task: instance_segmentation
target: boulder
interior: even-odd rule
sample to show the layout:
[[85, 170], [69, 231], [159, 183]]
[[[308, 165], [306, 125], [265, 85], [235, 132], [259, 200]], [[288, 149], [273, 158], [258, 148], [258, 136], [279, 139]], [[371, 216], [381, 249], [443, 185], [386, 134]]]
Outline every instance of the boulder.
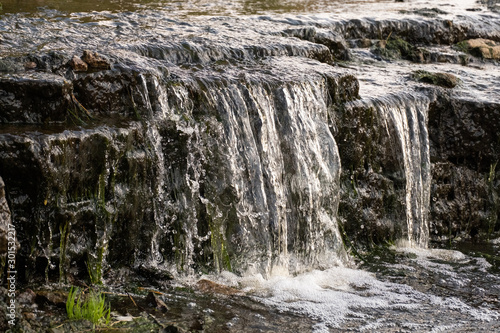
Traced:
[[468, 52], [475, 56], [478, 56], [484, 59], [488, 59], [499, 60], [500, 58], [500, 44], [491, 40], [479, 38], [480, 39], [473, 39], [463, 42], [463, 45], [467, 48]]

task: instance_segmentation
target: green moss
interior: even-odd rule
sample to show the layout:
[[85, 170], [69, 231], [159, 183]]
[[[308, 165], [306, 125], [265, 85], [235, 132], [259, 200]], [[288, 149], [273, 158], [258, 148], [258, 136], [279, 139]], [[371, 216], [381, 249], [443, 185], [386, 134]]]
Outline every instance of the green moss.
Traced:
[[106, 179], [106, 175], [105, 173], [101, 173], [100, 175], [99, 173], [99, 181], [98, 192], [96, 196], [98, 201], [98, 204], [103, 208], [105, 207], [106, 199], [105, 199]]
[[395, 38], [389, 39], [390, 37], [386, 40], [381, 40], [378, 44], [372, 51], [374, 53], [379, 55], [383, 58], [388, 59], [404, 59], [409, 60], [415, 62], [424, 62], [428, 55], [428, 51], [421, 49], [416, 47], [404, 40], [400, 38]]
[[412, 76], [416, 81], [427, 83], [444, 87], [451, 88], [455, 87], [459, 82], [458, 78], [451, 74], [445, 73], [433, 73], [422, 70], [417, 71], [413, 72]]
[[413, 51], [413, 46], [404, 40], [399, 38], [395, 39], [390, 39], [387, 41], [386, 48], [387, 50], [392, 51], [398, 53], [402, 56], [404, 57], [410, 55]]
[[364, 258], [357, 249], [353, 241], [352, 243], [346, 232], [344, 228], [342, 223], [339, 222], [338, 224], [341, 235], [341, 236], [345, 250], [349, 253], [350, 253], [354, 256], [360, 260], [365, 260]]
[[59, 271], [59, 281], [62, 283], [66, 282], [66, 276], [65, 272], [66, 264], [66, 251], [69, 232], [69, 224], [70, 224], [68, 220], [66, 220], [63, 224], [59, 226], [60, 234], [60, 245], [59, 252], [60, 250]]
[[209, 223], [211, 243], [211, 249], [212, 247], [214, 265], [217, 271], [227, 270], [228, 271], [232, 271], [230, 259], [227, 248], [225, 237], [222, 231], [224, 220], [221, 212], [218, 211], [216, 207], [209, 203], [206, 207], [209, 219]]
[[469, 49], [468, 44], [466, 41], [462, 41], [454, 45], [454, 48], [459, 51], [465, 53], [469, 53]]
[[91, 284], [95, 285], [99, 285], [102, 284], [102, 269], [103, 259], [105, 251], [105, 247], [100, 247], [97, 252], [97, 253], [96, 257], [90, 256], [87, 262], [87, 268]]
[[492, 234], [493, 235], [498, 218], [498, 213], [500, 209], [500, 201], [494, 187], [494, 183], [498, 161], [496, 161], [490, 165], [490, 169], [487, 181], [488, 180], [490, 201], [492, 204], [489, 216], [488, 217], [488, 236], [487, 234], [488, 240]]

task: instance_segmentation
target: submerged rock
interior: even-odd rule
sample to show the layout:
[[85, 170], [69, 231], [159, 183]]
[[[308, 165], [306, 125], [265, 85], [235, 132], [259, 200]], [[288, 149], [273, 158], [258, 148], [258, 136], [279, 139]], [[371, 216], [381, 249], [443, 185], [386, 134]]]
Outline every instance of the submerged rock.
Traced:
[[219, 284], [209, 280], [204, 279], [200, 279], [196, 284], [197, 288], [201, 291], [205, 293], [210, 293], [224, 295], [228, 296], [235, 295], [242, 295], [243, 293], [238, 289]]

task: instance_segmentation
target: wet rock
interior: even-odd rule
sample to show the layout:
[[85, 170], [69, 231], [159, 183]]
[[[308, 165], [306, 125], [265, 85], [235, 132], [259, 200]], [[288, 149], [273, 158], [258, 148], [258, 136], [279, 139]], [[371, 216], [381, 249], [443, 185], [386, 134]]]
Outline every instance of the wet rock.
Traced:
[[287, 36], [292, 36], [315, 43], [321, 44], [327, 46], [334, 58], [338, 60], [349, 60], [349, 48], [346, 42], [342, 36], [332, 31], [327, 31], [319, 30], [314, 27], [307, 27], [296, 29], [294, 28], [285, 30], [283, 34]]
[[335, 103], [340, 103], [355, 100], [360, 98], [359, 93], [359, 81], [355, 76], [351, 75], [346, 75], [339, 78], [327, 76], [328, 90], [330, 96]]
[[400, 38], [392, 38], [385, 40], [379, 40], [376, 44], [372, 51], [375, 54], [379, 55], [385, 59], [404, 59], [419, 63], [424, 63], [428, 61], [429, 56], [429, 52], [425, 49], [416, 47], [404, 40]]
[[437, 239], [450, 239], [462, 237], [468, 239], [472, 237], [487, 238], [497, 227], [498, 204], [495, 199], [497, 190], [491, 187], [484, 175], [463, 165], [442, 161], [433, 164], [432, 176], [431, 207], [431, 235]]
[[[401, 218], [405, 215], [404, 190], [405, 179], [400, 158], [402, 152], [400, 147], [391, 142], [391, 134], [385, 134], [379, 131], [384, 122], [384, 112], [377, 108], [377, 104], [366, 104], [361, 101], [356, 101], [344, 107], [337, 113], [338, 131], [336, 137], [343, 166], [339, 208], [339, 214], [347, 242], [360, 245], [367, 245], [397, 238], [405, 232], [401, 229]], [[395, 124], [390, 124], [388, 131], [393, 132]]]
[[0, 176], [0, 256], [4, 257], [7, 253], [8, 245], [8, 236], [9, 226], [11, 223], [11, 216], [10, 212], [5, 196], [5, 184]]
[[137, 273], [141, 276], [146, 278], [150, 282], [161, 281], [165, 281], [172, 280], [173, 278], [172, 274], [168, 271], [160, 270], [155, 267], [154, 267], [142, 265], [137, 269]]
[[480, 39], [475, 39], [467, 40], [463, 42], [459, 43], [459, 48], [463, 50], [467, 51], [472, 55], [480, 57], [484, 59], [488, 59], [499, 60], [500, 58], [500, 44], [494, 41], [486, 39], [478, 38]]
[[117, 114], [128, 116], [132, 119], [139, 120], [148, 113], [149, 104], [147, 99], [144, 95], [144, 91], [139, 87], [143, 84], [147, 85], [152, 83], [142, 76], [127, 69], [118, 68], [113, 71], [100, 71], [76, 78], [72, 82], [74, 95], [81, 104], [90, 112], [104, 115]]
[[[151, 158], [144, 152], [145, 141], [141, 133], [133, 124], [122, 129], [117, 129], [102, 127], [92, 130], [64, 132], [64, 126], [54, 133], [39, 136], [39, 140], [27, 140], [15, 135], [0, 135], [0, 143], [2, 154], [0, 160], [0, 170], [11, 190], [12, 203], [18, 213], [17, 220], [20, 224], [29, 223], [34, 213], [50, 216], [51, 227], [61, 231], [54, 238], [48, 237], [46, 228], [25, 228], [22, 236], [23, 242], [18, 258], [25, 256], [20, 252], [31, 251], [34, 259], [22, 262], [32, 274], [43, 276], [45, 270], [49, 271], [49, 278], [57, 281], [61, 278], [60, 273], [79, 272], [77, 278], [87, 280], [89, 276], [87, 263], [94, 258], [99, 258], [100, 251], [98, 233], [102, 233], [104, 229], [116, 239], [109, 242], [110, 258], [114, 263], [131, 261], [143, 235], [141, 231], [144, 226], [153, 223], [147, 207], [151, 202], [151, 190], [145, 190], [151, 186], [152, 172]], [[64, 245], [62, 250], [67, 256], [55, 253], [48, 258], [29, 244], [36, 238], [45, 246], [53, 242]], [[125, 246], [123, 239], [130, 239], [130, 246]], [[37, 212], [28, 207], [33, 204], [37, 206]], [[157, 270], [155, 276], [165, 277]], [[99, 268], [99, 261], [95, 259], [95, 267]], [[41, 184], [40, 179], [45, 179], [46, 185]], [[113, 229], [108, 229], [114, 219]], [[102, 203], [108, 202], [107, 209]], [[138, 189], [145, 185], [144, 191]], [[61, 193], [66, 193], [62, 200]], [[73, 230], [69, 234], [66, 230]]]
[[15, 61], [11, 59], [0, 59], [0, 73], [4, 72], [5, 73], [10, 73], [22, 71], [24, 67], [16, 61]]
[[0, 123], [34, 123], [65, 122], [67, 115], [67, 111], [70, 105], [71, 97], [72, 84], [60, 76], [46, 73], [32, 72], [34, 73], [15, 74], [4, 75], [0, 77]]
[[198, 281], [196, 285], [200, 291], [207, 293], [209, 293], [220, 294], [229, 296], [234, 295], [240, 295], [243, 293], [239, 290], [234, 288], [219, 284], [209, 280], [203, 279]]
[[500, 159], [499, 138], [500, 124], [492, 119], [500, 119], [500, 105], [494, 101], [488, 102], [463, 99], [454, 99], [446, 95], [439, 98], [431, 104], [429, 112], [429, 133], [433, 163], [432, 171], [430, 235], [437, 239], [443, 238], [447, 239], [458, 237], [483, 239], [488, 238], [496, 231], [500, 229], [499, 217], [500, 211], [500, 202], [499, 198], [500, 190], [499, 173], [497, 165]]
[[448, 13], [438, 8], [421, 8], [417, 9], [408, 11], [404, 10], [400, 13], [407, 14], [413, 14], [420, 15], [426, 17], [436, 17], [439, 15], [443, 15], [448, 14]]
[[332, 53], [335, 59], [342, 60], [346, 61], [350, 59], [349, 47], [343, 37], [330, 31], [326, 32], [318, 32], [314, 38], [314, 42], [327, 46]]
[[96, 52], [93, 52], [88, 50], [84, 50], [81, 59], [82, 60], [87, 64], [89, 68], [99, 70], [105, 70], [110, 69], [110, 64], [109, 60], [104, 57]]
[[359, 40], [358, 41], [357, 46], [361, 48], [370, 48], [372, 45], [373, 44], [371, 40], [367, 38], [363, 38]]
[[[223, 27], [200, 38], [194, 33], [187, 38], [168, 33], [150, 38], [118, 39], [103, 52], [121, 57], [111, 72], [98, 70], [110, 68], [110, 62], [98, 54], [86, 50], [84, 57], [91, 69], [87, 75], [75, 75], [66, 64], [75, 47], [70, 44], [62, 59], [36, 60], [41, 69], [57, 73], [71, 82], [67, 93], [55, 98], [51, 109], [69, 109], [77, 103], [97, 117], [79, 126], [4, 127], [0, 137], [0, 172], [8, 184], [11, 207], [23, 231], [22, 264], [27, 282], [35, 279], [64, 280], [70, 274], [88, 282], [90, 266], [98, 276], [122, 267], [131, 268], [119, 277], [126, 283], [129, 272], [142, 282], [161, 283], [170, 278], [169, 269], [189, 272], [210, 264], [216, 271], [258, 262], [264, 271], [280, 259], [280, 252], [303, 258], [314, 267], [327, 267], [319, 248], [335, 249], [341, 257], [344, 252], [336, 227], [337, 197], [341, 201], [339, 212], [348, 235], [379, 243], [409, 234], [405, 223], [412, 217], [405, 203], [408, 176], [402, 158], [404, 145], [390, 138], [404, 137], [386, 113], [397, 108], [394, 118], [407, 115], [409, 109], [427, 110], [427, 105], [405, 95], [382, 96], [370, 105], [366, 90], [360, 101], [359, 81], [353, 74], [356, 70], [330, 66], [334, 57], [345, 60], [349, 51], [344, 38], [380, 40], [378, 47], [391, 57], [426, 63], [426, 51], [415, 47], [415, 42], [449, 43], [482, 32], [472, 24], [439, 20], [356, 20], [338, 22], [326, 18], [319, 23], [304, 17], [282, 23], [261, 25], [228, 43]], [[2, 102], [7, 113], [19, 104], [24, 104], [4, 122], [28, 122], [50, 98], [42, 98], [30, 104], [33, 87], [15, 96], [14, 89], [24, 77], [18, 77], [3, 88]], [[66, 118], [62, 111], [60, 117], [38, 117], [30, 123], [43, 124]], [[406, 119], [405, 127], [422, 124], [425, 115]], [[202, 281], [200, 288], [212, 292], [221, 288]], [[289, 240], [278, 241], [285, 230]], [[425, 154], [424, 148], [407, 155]], [[315, 184], [314, 190], [303, 184]]]
[[85, 62], [79, 57], [75, 55], [74, 55], [72, 59], [69, 61], [68, 65], [76, 72], [86, 72], [88, 69], [88, 64]]
[[36, 294], [35, 302], [40, 305], [47, 305], [45, 304], [55, 305], [61, 307], [65, 307], [68, 295], [68, 294], [61, 291], [45, 291], [41, 290], [43, 291], [37, 291]]
[[490, 171], [490, 166], [500, 158], [499, 136], [500, 130], [500, 123], [495, 120], [500, 119], [500, 106], [497, 101], [486, 102], [480, 100], [476, 101], [465, 98], [459, 98], [455, 99], [444, 96], [435, 101], [431, 106], [429, 113], [429, 134], [432, 144], [434, 155], [444, 160], [453, 161], [458, 161], [472, 169], [485, 173]]
[[440, 86], [449, 88], [453, 88], [458, 85], [460, 81], [455, 75], [448, 73], [433, 73], [421, 70], [413, 72], [413, 78], [421, 82], [428, 83]]
[[27, 70], [32, 70], [36, 68], [37, 68], [37, 66], [36, 62], [30, 61], [29, 62], [25, 62], [24, 64], [24, 68]]
[[20, 304], [24, 304], [31, 305], [35, 303], [35, 298], [36, 300], [37, 295], [33, 290], [29, 289], [27, 289], [19, 294], [16, 299]]
[[160, 296], [152, 292], [149, 292], [146, 298], [146, 301], [150, 307], [153, 307], [160, 310], [164, 312], [168, 311], [169, 309], [168, 307], [163, 300], [161, 300]]

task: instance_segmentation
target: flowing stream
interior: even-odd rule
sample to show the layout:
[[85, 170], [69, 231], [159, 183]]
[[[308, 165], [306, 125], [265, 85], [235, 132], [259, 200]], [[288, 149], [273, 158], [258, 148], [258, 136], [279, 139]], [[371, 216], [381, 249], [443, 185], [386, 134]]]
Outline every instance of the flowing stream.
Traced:
[[[154, 320], [188, 330], [211, 332], [373, 331], [390, 332], [500, 331], [500, 226], [499, 173], [496, 168], [500, 153], [500, 54], [500, 5], [495, 1], [343, 1], [112, 1], [81, 2], [3, 0], [0, 13], [0, 175], [5, 183], [6, 196], [21, 246], [18, 255], [21, 286], [67, 284], [80, 280], [107, 285], [119, 292], [134, 284], [159, 289], [171, 310]], [[457, 87], [440, 87], [416, 80], [422, 70], [459, 78]], [[106, 64], [79, 70], [69, 63], [89, 50]], [[487, 38], [491, 54], [465, 53], [464, 40]], [[198, 290], [193, 294], [184, 291], [185, 286]]]

